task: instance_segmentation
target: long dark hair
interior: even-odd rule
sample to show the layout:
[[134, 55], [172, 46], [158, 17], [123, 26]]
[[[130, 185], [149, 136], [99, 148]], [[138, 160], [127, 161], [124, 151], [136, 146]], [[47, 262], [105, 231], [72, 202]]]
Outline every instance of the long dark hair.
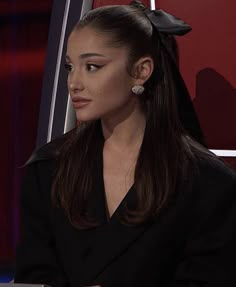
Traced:
[[[146, 126], [143, 141], [139, 153], [135, 169], [134, 186], [138, 199], [136, 208], [132, 210], [128, 209], [121, 219], [126, 224], [137, 224], [157, 216], [170, 202], [179, 188], [187, 182], [191, 185], [191, 176], [196, 169], [198, 158], [213, 157], [206, 149], [189, 136], [182, 124], [178, 113], [177, 100], [178, 93], [173, 73], [173, 59], [177, 60], [176, 42], [172, 36], [163, 36], [160, 42], [160, 34], [152, 26], [150, 22], [143, 12], [145, 7], [137, 1], [132, 1], [132, 5], [106, 6], [88, 12], [75, 26], [74, 31], [88, 26], [99, 32], [110, 35], [110, 45], [114, 47], [125, 46], [129, 49], [127, 68], [130, 73], [134, 63], [141, 57], [148, 55], [153, 58], [155, 66], [153, 73], [145, 85], [145, 92], [141, 98], [146, 116]], [[71, 134], [61, 151], [59, 159], [58, 168], [54, 182], [52, 193], [53, 202], [64, 209], [71, 223], [78, 228], [88, 228], [97, 224], [90, 216], [88, 212], [89, 198], [94, 188], [93, 174], [95, 173], [94, 160], [102, 151], [104, 142], [99, 120], [89, 122], [81, 123]], [[168, 45], [172, 55], [163, 47], [163, 40]]]

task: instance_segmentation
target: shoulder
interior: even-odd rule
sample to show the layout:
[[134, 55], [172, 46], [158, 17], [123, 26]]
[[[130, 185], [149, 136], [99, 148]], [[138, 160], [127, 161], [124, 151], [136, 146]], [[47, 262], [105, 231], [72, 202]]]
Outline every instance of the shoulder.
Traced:
[[192, 192], [190, 192], [188, 197], [188, 202], [192, 209], [192, 211], [196, 211], [197, 217], [202, 218], [212, 217], [214, 213], [216, 218], [228, 210], [232, 210], [231, 209], [233, 205], [236, 209], [236, 173], [222, 161], [216, 158], [214, 158], [207, 160], [200, 160], [198, 163], [198, 169], [195, 177], [193, 181]]
[[204, 184], [208, 186], [213, 186], [220, 185], [229, 186], [236, 183], [236, 175], [235, 171], [228, 166], [223, 161], [218, 158], [211, 158], [209, 159], [199, 160], [198, 165], [197, 182], [198, 180], [199, 184]]
[[187, 187], [182, 193], [179, 193], [178, 201], [176, 203], [176, 209], [180, 217], [186, 232], [190, 236], [189, 239], [192, 238], [202, 236], [202, 238], [215, 234], [221, 236], [221, 230], [225, 230], [225, 237], [229, 238], [232, 232], [236, 232], [235, 224], [236, 216], [236, 175], [234, 171], [219, 159], [215, 158], [209, 159], [202, 159], [197, 162], [198, 169], [194, 174], [192, 185]]
[[74, 130], [71, 131], [58, 137], [54, 139], [50, 142], [38, 148], [34, 151], [33, 152], [30, 157], [26, 162], [23, 167], [28, 166], [34, 163], [48, 161], [53, 161], [56, 159], [57, 159], [61, 152], [61, 150], [64, 145], [70, 138]]
[[24, 165], [25, 170], [24, 177], [22, 185], [21, 194], [21, 201], [23, 206], [27, 206], [27, 209], [31, 204], [35, 208], [39, 205], [45, 205], [45, 204], [49, 207], [50, 203], [51, 189], [56, 170], [57, 170], [57, 164], [61, 151], [63, 147], [69, 140], [74, 130], [62, 135], [54, 139], [50, 142], [35, 150], [27, 161]]
[[25, 174], [23, 183], [27, 190], [27, 186], [31, 186], [35, 184], [38, 186], [43, 185], [51, 186], [53, 177], [57, 169], [57, 164], [64, 145], [69, 141], [72, 135], [73, 130], [69, 132], [58, 137], [54, 139], [50, 142], [38, 148], [34, 151], [26, 162], [21, 168], [25, 168]]
[[72, 130], [67, 133], [60, 136], [54, 139], [50, 142], [35, 150], [27, 161], [24, 165], [25, 166], [31, 165], [33, 163], [53, 160], [57, 159], [63, 151], [63, 146], [68, 145], [73, 146], [73, 142], [74, 143], [78, 144], [77, 140], [81, 141], [82, 140], [89, 137], [94, 130], [96, 131], [100, 131], [101, 130], [100, 121], [95, 121], [93, 122], [88, 122], [82, 123], [78, 126]]

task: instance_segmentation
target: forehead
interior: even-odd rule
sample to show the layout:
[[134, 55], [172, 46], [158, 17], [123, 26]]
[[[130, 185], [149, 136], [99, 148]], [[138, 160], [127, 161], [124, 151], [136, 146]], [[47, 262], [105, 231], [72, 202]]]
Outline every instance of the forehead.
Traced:
[[68, 39], [67, 48], [67, 54], [70, 56], [77, 54], [77, 55], [87, 53], [96, 53], [101, 54], [107, 57], [116, 57], [118, 56], [122, 57], [127, 56], [128, 51], [127, 47], [123, 46], [117, 47], [113, 47], [111, 44], [111, 36], [108, 34], [96, 32], [93, 28], [85, 27], [78, 30], [73, 31], [70, 35]]

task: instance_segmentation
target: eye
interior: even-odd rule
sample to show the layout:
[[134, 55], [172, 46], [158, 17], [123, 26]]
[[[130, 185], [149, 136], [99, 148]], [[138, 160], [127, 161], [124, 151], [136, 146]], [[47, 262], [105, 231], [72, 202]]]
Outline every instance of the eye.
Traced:
[[65, 63], [65, 69], [67, 72], [71, 72], [73, 68], [72, 64], [70, 63]]
[[102, 67], [94, 64], [86, 64], [86, 70], [90, 72], [98, 70], [98, 69]]

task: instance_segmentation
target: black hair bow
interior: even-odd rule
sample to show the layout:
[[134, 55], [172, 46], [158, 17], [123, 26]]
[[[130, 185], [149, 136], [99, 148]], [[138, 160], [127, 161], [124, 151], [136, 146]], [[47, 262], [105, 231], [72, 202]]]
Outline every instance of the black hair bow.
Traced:
[[149, 10], [145, 11], [145, 14], [149, 19], [153, 25], [157, 28], [159, 32], [166, 33], [172, 35], [180, 35], [178, 36], [184, 35], [192, 30], [190, 26], [180, 19], [160, 9], [158, 10]]

